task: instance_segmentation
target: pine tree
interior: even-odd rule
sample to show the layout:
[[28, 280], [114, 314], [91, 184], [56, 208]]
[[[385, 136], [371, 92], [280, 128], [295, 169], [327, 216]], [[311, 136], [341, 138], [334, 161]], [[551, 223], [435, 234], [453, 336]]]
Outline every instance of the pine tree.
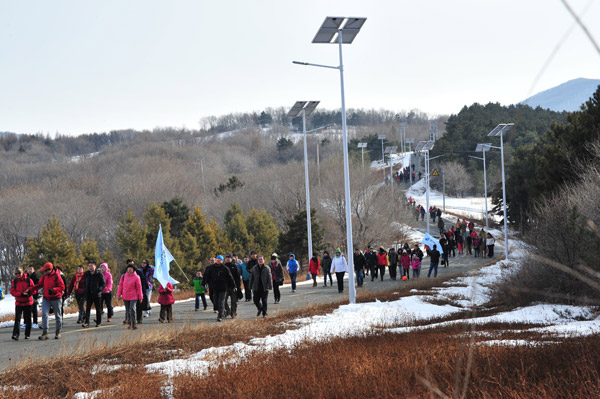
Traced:
[[96, 262], [97, 265], [101, 264], [100, 259], [100, 255], [99, 251], [97, 247], [97, 242], [89, 238], [82, 242], [80, 247], [79, 254], [82, 263], [85, 264], [92, 262]]
[[121, 252], [121, 256], [126, 259], [141, 259], [147, 251], [145, 232], [138, 219], [129, 208], [127, 213], [121, 217], [117, 233], [117, 244]]
[[224, 219], [224, 229], [228, 239], [231, 243], [231, 249], [233, 252], [240, 253], [247, 252], [250, 239], [246, 225], [246, 219], [240, 205], [234, 201], [231, 205], [230, 209], [226, 212]]
[[266, 256], [274, 252], [278, 245], [279, 241], [279, 232], [276, 224], [272, 216], [265, 210], [258, 211], [257, 209], [253, 208], [249, 213], [246, 219], [246, 224], [251, 241], [250, 244], [250, 249]]
[[200, 206], [194, 206], [182, 233], [181, 248], [185, 255], [186, 263], [192, 264], [196, 264], [207, 261], [212, 256], [214, 256], [217, 242], [214, 232], [206, 222], [206, 217], [203, 213]]
[[[279, 243], [280, 253], [285, 254], [294, 253], [297, 259], [302, 259], [302, 266], [308, 263], [308, 245], [307, 222], [307, 216], [306, 211], [301, 211], [291, 219], [285, 222], [287, 228], [287, 232], [280, 235], [280, 241]], [[313, 252], [318, 252], [323, 249], [323, 229], [316, 219], [316, 210], [311, 208], [311, 225]]]
[[215, 238], [216, 244], [212, 249], [214, 254], [224, 255], [230, 251], [232, 245], [227, 236], [225, 232], [218, 224], [216, 220], [212, 218], [207, 226]]
[[182, 199], [178, 197], [173, 197], [170, 201], [166, 201], [161, 205], [169, 217], [171, 221], [171, 225], [170, 232], [173, 237], [179, 238], [187, 220], [189, 216], [190, 211], [188, 207], [184, 204]]
[[29, 238], [25, 244], [26, 250], [26, 254], [25, 259], [27, 263], [32, 265], [37, 268], [41, 267], [44, 263], [49, 262], [62, 265], [64, 274], [71, 274], [75, 272], [76, 266], [80, 263], [78, 258], [75, 244], [68, 236], [65, 230], [61, 228], [59, 219], [53, 214], [36, 237]]
[[150, 263], [154, 263], [150, 260], [154, 258], [154, 254], [159, 227], [159, 225], [162, 226], [163, 240], [166, 247], [170, 250], [174, 247], [174, 241], [170, 234], [170, 224], [171, 222], [169, 217], [163, 208], [155, 202], [153, 202], [148, 207], [144, 213], [143, 217], [145, 237], [146, 252], [144, 256]]

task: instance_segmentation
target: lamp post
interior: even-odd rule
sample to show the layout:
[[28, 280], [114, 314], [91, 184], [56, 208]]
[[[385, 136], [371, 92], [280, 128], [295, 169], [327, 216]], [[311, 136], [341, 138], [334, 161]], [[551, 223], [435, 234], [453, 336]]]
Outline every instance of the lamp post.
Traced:
[[337, 38], [337, 43], [339, 47], [339, 66], [331, 66], [294, 61], [295, 64], [315, 66], [339, 70], [340, 74], [342, 119], [343, 142], [345, 195], [346, 221], [347, 260], [349, 267], [349, 303], [356, 303], [356, 293], [354, 280], [353, 253], [352, 228], [350, 191], [348, 148], [344, 86], [342, 46], [343, 43], [350, 44], [359, 32], [367, 18], [326, 17], [314, 38], [312, 43], [322, 43], [335, 44]]
[[508, 132], [514, 125], [514, 123], [498, 124], [488, 135], [488, 137], [495, 137], [500, 136], [500, 147], [490, 146], [490, 148], [500, 148], [501, 152], [502, 179], [503, 199], [504, 230], [505, 240], [505, 257], [508, 261], [509, 257], [508, 242], [507, 215], [506, 191], [505, 182], [505, 168], [504, 164], [503, 141], [503, 133]]
[[400, 126], [402, 130], [401, 137], [401, 152], [404, 153], [406, 149], [405, 145], [406, 137], [406, 130], [407, 122], [403, 121], [404, 122], [400, 122]]
[[384, 180], [384, 184], [385, 182], [385, 165], [384, 146], [384, 140], [386, 139], [386, 135], [379, 135], [377, 140], [381, 140], [381, 145], [382, 161], [382, 165]]
[[482, 152], [483, 157], [470, 156], [468, 157], [476, 159], [483, 161], [484, 179], [484, 194], [485, 210], [486, 230], [490, 229], [489, 228], [488, 215], [488, 207], [487, 200], [488, 202], [487, 189], [486, 166], [486, 159], [485, 155], [486, 151], [489, 151], [491, 147], [491, 143], [486, 143], [482, 144], [477, 144], [475, 152]]
[[426, 212], [427, 218], [426, 217], [427, 234], [431, 233], [430, 232], [429, 200], [430, 187], [429, 180], [429, 152], [433, 147], [435, 143], [432, 141], [421, 141], [416, 145], [415, 152], [425, 152], [425, 169], [426, 191]]
[[312, 259], [312, 242], [311, 219], [310, 202], [309, 179], [308, 169], [307, 148], [306, 116], [310, 115], [315, 110], [319, 103], [319, 101], [297, 101], [287, 114], [289, 118], [297, 117], [300, 113], [302, 114], [303, 126], [304, 157], [305, 181], [306, 206], [307, 222], [308, 252], [308, 260]]
[[364, 171], [364, 148], [366, 148], [368, 144], [369, 143], [362, 142], [360, 143], [358, 143], [358, 148], [361, 148], [361, 154], [362, 168]]
[[409, 139], [405, 139], [406, 144], [408, 144], [408, 148], [409, 148], [408, 152], [411, 153], [411, 156], [409, 158], [409, 177], [410, 185], [411, 187], [413, 183], [412, 174], [413, 172], [412, 167], [412, 144], [414, 144], [414, 138], [407, 138]]
[[[317, 140], [317, 147], [316, 145], [317, 151], [317, 170], [318, 184], [319, 188], [321, 186], [320, 171], [320, 163], [319, 144], [319, 140]], [[320, 127], [315, 128], [306, 132], [306, 134], [309, 134], [315, 132], [319, 130], [326, 129], [332, 126], [331, 124]]]

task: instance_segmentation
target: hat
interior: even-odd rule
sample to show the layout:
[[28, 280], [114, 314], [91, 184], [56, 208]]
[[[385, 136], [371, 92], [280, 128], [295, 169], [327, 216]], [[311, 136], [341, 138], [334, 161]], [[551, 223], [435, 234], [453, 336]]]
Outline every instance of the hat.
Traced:
[[382, 246], [381, 245], [379, 249], [382, 250], [386, 251], [384, 250], [386, 249]]
[[227, 258], [232, 258], [232, 255], [230, 254], [228, 254], [224, 257]]
[[219, 259], [223, 261], [224, 259], [222, 255], [219, 255], [215, 258], [218, 259]]
[[295, 257], [295, 255], [293, 253], [288, 256], [290, 257]]
[[46, 271], [54, 269], [53, 268], [53, 264], [49, 262], [48, 262], [43, 265], [44, 266], [40, 269], [40, 273], [42, 273]]
[[275, 251], [274, 254], [273, 252], [271, 256], [278, 257], [278, 255]]
[[336, 251], [336, 253], [341, 253], [341, 252], [340, 248], [337, 248]]
[[102, 267], [106, 267], [108, 270], [108, 264], [104, 262], [105, 263], [101, 263], [99, 267], [101, 268]]

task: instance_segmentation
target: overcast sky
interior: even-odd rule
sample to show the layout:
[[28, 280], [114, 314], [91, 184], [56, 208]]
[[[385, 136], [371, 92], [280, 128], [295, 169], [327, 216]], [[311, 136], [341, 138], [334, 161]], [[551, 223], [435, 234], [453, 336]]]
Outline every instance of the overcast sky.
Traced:
[[[317, 0], [292, 1], [282, 0], [174, 1], [146, 0], [62, 1], [20, 1], [0, 0], [0, 130], [21, 133], [79, 134], [129, 128], [142, 129], [171, 126], [197, 129], [202, 117], [237, 112], [261, 111], [267, 107], [291, 106], [297, 100], [320, 100], [322, 109], [340, 108], [339, 74], [336, 70], [294, 65], [292, 59], [338, 66], [338, 46], [310, 43], [326, 16], [349, 16], [369, 18], [353, 44], [343, 46], [347, 108], [383, 108], [394, 111], [417, 109], [432, 114], [452, 114], [475, 102], [513, 104], [533, 94], [579, 77], [600, 79], [600, 56], [579, 27], [572, 29], [573, 20], [560, 0], [347, 0], [339, 1]], [[596, 41], [600, 42], [600, 0], [568, 0], [587, 26]], [[531, 88], [550, 55], [570, 31], [535, 87]]]

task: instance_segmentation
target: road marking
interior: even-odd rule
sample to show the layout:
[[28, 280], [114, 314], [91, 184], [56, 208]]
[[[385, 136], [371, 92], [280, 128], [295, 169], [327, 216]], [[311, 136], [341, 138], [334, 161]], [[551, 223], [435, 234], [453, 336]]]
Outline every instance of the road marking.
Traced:
[[114, 325], [107, 325], [96, 327], [91, 327], [73, 330], [74, 331], [61, 332], [61, 334], [67, 334], [81, 332], [91, 331], [103, 329], [107, 328], [116, 327], [116, 324], [112, 324]]

